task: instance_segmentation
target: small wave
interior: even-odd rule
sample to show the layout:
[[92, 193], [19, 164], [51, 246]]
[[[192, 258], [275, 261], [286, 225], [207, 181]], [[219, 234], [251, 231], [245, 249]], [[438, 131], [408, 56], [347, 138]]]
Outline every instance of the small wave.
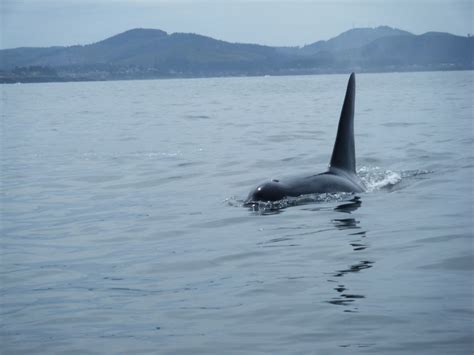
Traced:
[[244, 205], [244, 201], [240, 199], [235, 196], [233, 196], [228, 198], [227, 198], [223, 200], [224, 201], [222, 202], [231, 207], [241, 207]]
[[414, 178], [419, 176], [433, 173], [435, 171], [429, 170], [415, 169], [417, 170], [407, 170], [403, 171], [400, 173], [402, 178]]
[[211, 119], [211, 117], [207, 115], [196, 115], [191, 114], [183, 116], [187, 119], [193, 120], [206, 119]]
[[366, 188], [367, 192], [370, 192], [386, 188], [390, 188], [399, 183], [402, 178], [402, 174], [389, 170], [384, 170], [378, 167], [361, 167], [358, 171], [358, 175], [364, 184]]
[[331, 193], [311, 194], [294, 197], [288, 197], [278, 201], [256, 202], [249, 205], [246, 205], [244, 200], [239, 199], [235, 197], [228, 198], [223, 201], [228, 205], [234, 207], [247, 207], [258, 214], [273, 214], [280, 213], [281, 210], [291, 206], [297, 206], [315, 203], [323, 203], [347, 201], [353, 199], [354, 197], [353, 193], [346, 193], [343, 192], [339, 193]]
[[423, 175], [434, 173], [433, 171], [420, 169], [408, 170], [397, 172], [390, 170], [384, 170], [377, 166], [375, 167], [362, 167], [358, 170], [358, 174], [364, 184], [365, 184], [367, 192], [371, 192], [384, 189], [393, 189], [396, 185], [399, 186], [404, 181], [406, 182], [410, 179], [418, 179], [423, 178]]
[[[170, 152], [144, 151], [135, 152], [126, 154], [115, 153], [87, 152], [81, 153], [77, 155], [78, 158], [84, 160], [112, 159], [154, 159], [173, 159], [182, 155], [182, 151]], [[34, 157], [38, 157], [37, 153]]]

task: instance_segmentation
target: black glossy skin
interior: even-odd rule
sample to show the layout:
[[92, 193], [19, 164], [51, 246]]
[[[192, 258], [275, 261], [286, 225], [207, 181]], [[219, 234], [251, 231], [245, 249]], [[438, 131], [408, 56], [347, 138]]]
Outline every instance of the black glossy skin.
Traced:
[[275, 179], [261, 183], [249, 193], [245, 203], [249, 204], [260, 201], [277, 201], [287, 197], [296, 197], [307, 194], [324, 193], [349, 192], [364, 192], [365, 188], [357, 175], [353, 174], [335, 168], [331, 168], [326, 172], [319, 174], [300, 177], [296, 177], [283, 180]]
[[261, 183], [250, 192], [245, 202], [247, 205], [253, 203], [260, 201], [277, 201], [287, 197], [295, 197], [306, 194], [348, 192], [364, 192], [365, 188], [356, 173], [355, 160], [355, 149], [353, 128], [355, 97], [355, 74], [352, 73], [349, 80], [339, 122], [336, 138], [330, 163], [330, 168], [324, 173], [296, 177], [285, 179], [273, 179], [269, 181]]

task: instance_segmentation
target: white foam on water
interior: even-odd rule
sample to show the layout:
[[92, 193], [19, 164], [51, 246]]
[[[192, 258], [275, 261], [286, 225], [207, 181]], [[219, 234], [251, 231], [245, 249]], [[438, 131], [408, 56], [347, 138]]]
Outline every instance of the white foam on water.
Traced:
[[364, 184], [367, 192], [371, 192], [394, 186], [399, 183], [402, 179], [402, 174], [389, 170], [384, 170], [378, 167], [365, 167], [365, 166], [358, 169], [358, 174], [360, 178]]

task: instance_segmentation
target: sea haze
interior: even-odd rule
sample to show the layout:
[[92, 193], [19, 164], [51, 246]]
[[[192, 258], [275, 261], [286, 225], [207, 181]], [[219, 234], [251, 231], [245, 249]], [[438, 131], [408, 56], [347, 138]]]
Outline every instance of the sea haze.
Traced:
[[0, 340], [3, 353], [131, 353], [190, 354], [203, 353], [440, 354], [465, 354], [473, 352], [473, 223], [473, 71], [357, 75], [355, 126], [358, 170], [370, 191], [352, 196], [312, 196], [280, 210], [244, 208], [242, 202], [251, 188], [265, 178], [324, 170], [329, 162], [348, 75], [158, 80], [2, 85], [1, 198], [1, 255]]

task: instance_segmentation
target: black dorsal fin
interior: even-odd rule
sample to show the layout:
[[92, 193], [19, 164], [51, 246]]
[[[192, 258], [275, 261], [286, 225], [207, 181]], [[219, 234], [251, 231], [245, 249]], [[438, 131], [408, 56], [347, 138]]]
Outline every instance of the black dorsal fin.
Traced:
[[354, 123], [353, 125], [354, 118], [355, 96], [355, 75], [353, 72], [350, 76], [344, 101], [340, 117], [337, 134], [336, 138], [330, 163], [330, 167], [339, 169], [354, 173], [356, 168], [354, 134]]

